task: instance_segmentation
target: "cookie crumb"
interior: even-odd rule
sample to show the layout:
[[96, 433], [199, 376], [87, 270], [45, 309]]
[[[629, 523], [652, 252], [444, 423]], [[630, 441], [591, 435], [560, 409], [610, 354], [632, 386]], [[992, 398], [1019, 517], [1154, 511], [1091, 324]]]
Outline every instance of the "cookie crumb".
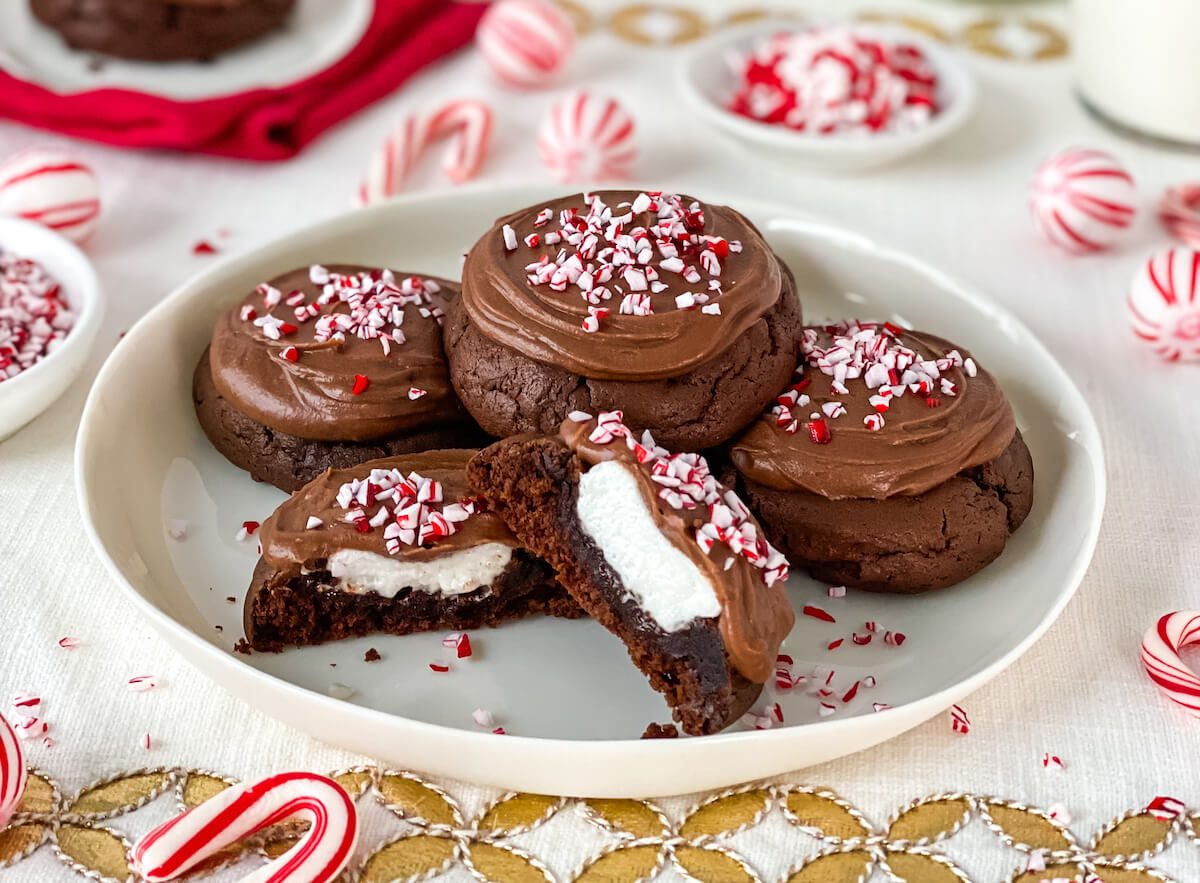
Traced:
[[226, 601], [231, 604], [236, 604], [238, 599], [234, 596], [226, 596]]
[[677, 727], [673, 724], [665, 724], [651, 723], [646, 728], [641, 737], [643, 739], [670, 739], [677, 738], [679, 734]]
[[236, 643], [233, 648], [235, 652], [245, 655], [252, 655], [252, 650], [251, 646], [246, 639], [242, 638]]
[[373, 647], [368, 649], [364, 655], [364, 660], [369, 663], [378, 661], [382, 659], [381, 654]]

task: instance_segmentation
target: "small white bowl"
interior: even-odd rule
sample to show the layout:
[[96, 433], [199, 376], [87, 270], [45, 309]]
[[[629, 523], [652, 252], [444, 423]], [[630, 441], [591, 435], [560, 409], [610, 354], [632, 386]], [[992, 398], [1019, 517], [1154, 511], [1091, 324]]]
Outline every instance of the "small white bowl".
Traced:
[[78, 376], [93, 346], [104, 316], [105, 302], [97, 276], [89, 260], [74, 244], [46, 227], [19, 219], [0, 217], [0, 250], [37, 261], [60, 283], [66, 303], [76, 313], [76, 323], [57, 349], [22, 373], [0, 384], [0, 441], [15, 433], [57, 400]]
[[885, 165], [920, 151], [945, 138], [962, 125], [973, 110], [976, 92], [973, 76], [960, 59], [927, 36], [899, 26], [861, 23], [855, 29], [876, 37], [909, 42], [919, 47], [939, 74], [938, 95], [940, 110], [926, 125], [913, 130], [872, 134], [856, 133], [820, 134], [801, 132], [782, 126], [755, 121], [729, 111], [726, 107], [737, 81], [729, 63], [730, 56], [748, 54], [759, 40], [779, 32], [803, 29], [806, 24], [785, 20], [768, 20], [721, 32], [705, 40], [682, 58], [676, 70], [677, 86], [703, 120], [749, 144], [767, 148], [818, 169], [849, 171]]

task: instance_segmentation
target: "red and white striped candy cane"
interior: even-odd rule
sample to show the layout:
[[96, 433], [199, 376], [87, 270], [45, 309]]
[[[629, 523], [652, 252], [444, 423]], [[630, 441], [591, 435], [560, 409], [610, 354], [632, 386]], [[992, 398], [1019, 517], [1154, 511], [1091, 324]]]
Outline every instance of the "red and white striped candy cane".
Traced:
[[355, 805], [345, 790], [329, 777], [301, 772], [273, 775], [256, 782], [230, 787], [200, 805], [150, 831], [136, 843], [131, 853], [134, 867], [148, 882], [174, 880], [223, 848], [269, 826], [296, 816], [311, 821], [311, 827], [294, 847], [273, 862], [243, 878], [242, 883], [323, 883], [334, 880], [349, 862], [357, 843], [358, 823]]
[[27, 773], [19, 740], [15, 732], [5, 719], [0, 715], [0, 829], [4, 828], [19, 804], [27, 782]]
[[1141, 654], [1143, 663], [1149, 677], [1167, 696], [1170, 700], [1183, 708], [1193, 717], [1200, 718], [1200, 677], [1181, 660], [1179, 650], [1184, 646], [1200, 644], [1200, 610], [1171, 612], [1161, 617], [1153, 628], [1148, 630], [1143, 638]]
[[434, 110], [409, 116], [398, 126], [373, 158], [358, 193], [358, 204], [365, 205], [385, 201], [400, 192], [413, 169], [429, 146], [442, 138], [450, 138], [451, 142], [442, 162], [442, 170], [454, 185], [461, 184], [477, 175], [487, 152], [492, 132], [492, 110], [479, 100], [462, 99], [453, 101]]

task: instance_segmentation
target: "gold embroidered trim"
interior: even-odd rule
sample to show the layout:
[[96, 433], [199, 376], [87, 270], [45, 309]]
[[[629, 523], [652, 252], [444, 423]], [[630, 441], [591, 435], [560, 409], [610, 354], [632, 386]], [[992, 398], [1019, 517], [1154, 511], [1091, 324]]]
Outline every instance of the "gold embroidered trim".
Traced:
[[[406, 829], [382, 838], [345, 875], [353, 883], [418, 883], [460, 866], [483, 883], [553, 883], [557, 879], [583, 883], [630, 883], [653, 880], [668, 866], [691, 880], [760, 883], [765, 879], [748, 856], [730, 841], [776, 815], [816, 841], [814, 852], [797, 857], [783, 877], [770, 883], [862, 883], [877, 869], [900, 883], [971, 883], [971, 878], [944, 850], [962, 830], [978, 822], [996, 834], [998, 845], [1016, 851], [1010, 883], [1033, 883], [1056, 878], [1105, 883], [1174, 883], [1168, 875], [1146, 863], [1178, 844], [1200, 848], [1195, 809], [1164, 821], [1144, 809], [1129, 810], [1095, 832], [1084, 845], [1070, 828], [1041, 808], [992, 796], [953, 792], [929, 795], [900, 806], [881, 827], [831, 789], [797, 785], [753, 783], [708, 795], [674, 816], [649, 800], [588, 800], [512, 792], [497, 796], [469, 818], [449, 791], [415, 773], [361, 765], [332, 773], [356, 801], [373, 800]], [[31, 770], [29, 790], [7, 828], [0, 830], [0, 875], [47, 845], [60, 862], [82, 879], [109, 882], [129, 879], [129, 839], [118, 823], [170, 792], [179, 811], [198, 804], [237, 781], [208, 770], [160, 767], [134, 770], [95, 781], [67, 799], [49, 774]], [[612, 839], [571, 873], [558, 877], [542, 859], [511, 839], [536, 830], [570, 806], [597, 832]], [[285, 822], [225, 849], [189, 877], [198, 877], [251, 855], [274, 857], [292, 847], [301, 831], [300, 825]]]
[[[605, 30], [624, 42], [639, 46], [675, 46], [693, 42], [721, 29], [767, 18], [803, 19], [794, 11], [748, 8], [722, 14], [717, 18], [708, 18], [701, 12], [685, 5], [644, 2], [631, 3], [596, 12], [576, 0], [556, 0], [574, 23], [579, 36], [598, 30]], [[864, 11], [855, 16], [861, 21], [899, 24], [946, 44], [961, 46], [977, 53], [1002, 60], [1036, 62], [1061, 59], [1068, 54], [1068, 40], [1064, 30], [1049, 21], [1029, 16], [1004, 18], [990, 17], [973, 20], [957, 31], [953, 31], [924, 16], [873, 11]], [[1021, 28], [1037, 44], [1028, 55], [1020, 55], [1005, 46], [1000, 36], [1006, 28]], [[647, 23], [656, 21], [667, 25], [666, 33], [659, 34]]]

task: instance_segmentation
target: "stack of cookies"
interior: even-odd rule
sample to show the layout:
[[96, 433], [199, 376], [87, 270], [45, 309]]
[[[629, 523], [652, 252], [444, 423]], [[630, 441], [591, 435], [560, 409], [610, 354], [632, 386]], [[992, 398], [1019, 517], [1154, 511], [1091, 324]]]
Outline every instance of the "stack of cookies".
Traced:
[[536, 205], [499, 219], [467, 254], [462, 283], [369, 267], [313, 265], [261, 284], [221, 317], [195, 375], [194, 398], [201, 425], [219, 451], [254, 477], [294, 493], [261, 528], [262, 555], [245, 605], [246, 641], [255, 650], [273, 650], [364, 634], [476, 628], [538, 613], [591, 618], [618, 637], [687, 734], [715, 733], [740, 718], [758, 698], [795, 619], [786, 590], [790, 563], [822, 580], [873, 591], [913, 593], [959, 583], [997, 557], [1032, 505], [1032, 463], [1003, 393], [967, 350], [929, 334], [856, 319], [806, 328], [792, 274], [749, 221], [733, 209], [670, 193], [603, 190]]

